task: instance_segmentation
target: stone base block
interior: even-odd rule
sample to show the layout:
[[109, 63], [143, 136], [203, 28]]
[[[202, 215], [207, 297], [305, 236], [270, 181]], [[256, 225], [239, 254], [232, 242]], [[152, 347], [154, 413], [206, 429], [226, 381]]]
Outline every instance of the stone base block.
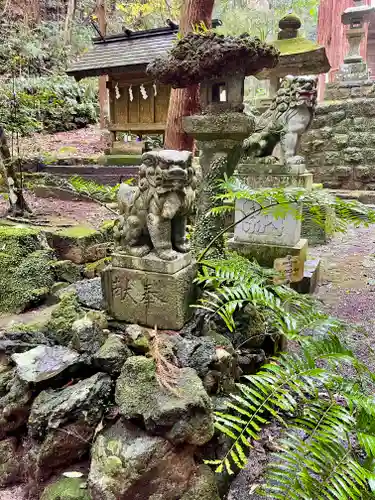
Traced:
[[115, 267], [121, 267], [131, 269], [135, 269], [153, 272], [169, 274], [173, 274], [181, 270], [191, 264], [193, 259], [191, 253], [180, 254], [179, 258], [171, 261], [162, 260], [153, 253], [151, 253], [143, 257], [138, 257], [132, 256], [123, 252], [114, 252], [112, 258], [112, 265]]
[[320, 275], [320, 266], [321, 262], [319, 258], [314, 260], [308, 260], [305, 262], [304, 273], [304, 277], [300, 282], [296, 283], [291, 283], [291, 287], [298, 292], [302, 294], [310, 294], [314, 293], [319, 281]]
[[271, 245], [267, 244], [249, 243], [239, 241], [233, 238], [228, 243], [230, 250], [233, 250], [246, 257], [255, 259], [261, 266], [273, 267], [275, 258], [283, 258], [289, 255], [296, 256], [300, 256], [301, 260], [305, 262], [307, 255], [308, 241], [305, 239], [300, 239], [295, 246], [291, 246]]
[[190, 306], [196, 301], [196, 288], [193, 282], [196, 275], [196, 265], [192, 263], [173, 274], [110, 266], [102, 272], [102, 289], [107, 310], [111, 316], [117, 320], [129, 323], [135, 323], [152, 328], [156, 326], [160, 329], [175, 330], [180, 330], [191, 316], [192, 310]]

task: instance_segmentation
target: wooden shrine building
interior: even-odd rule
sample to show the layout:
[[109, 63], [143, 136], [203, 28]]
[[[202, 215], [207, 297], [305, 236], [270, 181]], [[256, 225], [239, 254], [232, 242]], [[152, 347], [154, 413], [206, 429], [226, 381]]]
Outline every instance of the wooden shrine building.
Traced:
[[[124, 33], [94, 39], [92, 48], [68, 69], [67, 74], [79, 80], [83, 78], [107, 75], [107, 87], [109, 95], [109, 124], [108, 128], [112, 133], [112, 140], [116, 139], [116, 132], [128, 132], [139, 135], [163, 134], [165, 130], [171, 87], [155, 83], [146, 73], [147, 65], [156, 58], [165, 54], [171, 48], [179, 30], [179, 26], [171, 22], [167, 27], [138, 31], [124, 30]], [[211, 24], [215, 27], [221, 23], [214, 19]]]
[[178, 31], [178, 27], [174, 26], [134, 32], [128, 30], [124, 33], [93, 39], [93, 47], [68, 69], [67, 74], [73, 76], [78, 80], [84, 78], [104, 75], [108, 76], [107, 87], [109, 95], [109, 124], [108, 129], [112, 132], [115, 140], [116, 132], [129, 132], [137, 135], [148, 134], [164, 134], [169, 103], [170, 87], [156, 84], [146, 74], [146, 67], [153, 59], [162, 55], [171, 48]]

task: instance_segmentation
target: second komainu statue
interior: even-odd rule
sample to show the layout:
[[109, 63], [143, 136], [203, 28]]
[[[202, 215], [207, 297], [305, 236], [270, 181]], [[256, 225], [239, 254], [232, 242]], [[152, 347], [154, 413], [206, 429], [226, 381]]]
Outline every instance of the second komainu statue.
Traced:
[[139, 179], [138, 186], [121, 185], [118, 196], [120, 216], [115, 225], [115, 238], [120, 250], [137, 257], [143, 257], [152, 252], [161, 259], [170, 261], [178, 258], [181, 253], [189, 252], [189, 247], [186, 235], [187, 216], [192, 212], [195, 198], [196, 174], [192, 162], [192, 154], [187, 151], [160, 150], [144, 153], [142, 157], [142, 164], [139, 171]]
[[255, 133], [244, 142], [244, 154], [249, 157], [275, 159], [272, 155], [275, 147], [280, 143], [282, 156], [281, 160], [284, 165], [292, 170], [294, 165], [305, 164], [305, 159], [297, 154], [299, 148], [301, 137], [308, 129], [312, 122], [317, 102], [317, 76], [288, 76], [283, 79], [280, 87], [269, 109], [262, 114], [257, 121]]

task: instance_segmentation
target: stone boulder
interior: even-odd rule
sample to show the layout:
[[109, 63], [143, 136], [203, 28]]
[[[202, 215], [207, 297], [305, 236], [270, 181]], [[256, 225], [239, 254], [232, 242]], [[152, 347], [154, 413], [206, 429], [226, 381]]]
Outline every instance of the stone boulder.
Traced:
[[26, 325], [20, 325], [23, 327], [18, 330], [17, 329], [5, 331], [0, 333], [0, 351], [2, 351], [9, 355], [15, 353], [27, 351], [40, 345], [50, 346], [52, 342], [51, 342], [42, 330], [42, 326], [36, 329], [33, 327]]
[[213, 415], [210, 398], [204, 388], [200, 379], [195, 371], [191, 368], [178, 369], [174, 375], [172, 389], [167, 389], [162, 386], [161, 381], [157, 379], [155, 363], [153, 359], [140, 356], [133, 356], [126, 360], [117, 382], [115, 397], [120, 413], [127, 419], [142, 419], [146, 429], [153, 434], [163, 436], [175, 444], [179, 444], [184, 442], [195, 445], [202, 445], [210, 440], [214, 434]]
[[237, 364], [237, 357], [233, 348], [229, 345], [217, 345], [213, 339], [209, 337], [196, 337], [192, 335], [183, 336], [176, 335], [164, 335], [164, 340], [166, 345], [171, 344], [175, 356], [180, 367], [189, 367], [194, 369], [203, 381], [204, 386], [209, 393], [223, 392], [227, 392], [233, 389], [234, 381], [239, 378], [240, 374]]
[[62, 346], [45, 346], [41, 345], [23, 353], [15, 354], [11, 356], [12, 361], [16, 364], [17, 371], [19, 378], [25, 382], [31, 382], [35, 383], [47, 380], [55, 377], [64, 371], [73, 366], [79, 361], [79, 354], [72, 350]]
[[218, 489], [214, 472], [207, 466], [201, 465], [190, 479], [190, 484], [188, 489], [181, 498], [181, 500], [220, 500]]
[[47, 337], [54, 343], [68, 347], [70, 345], [72, 338], [72, 324], [78, 319], [83, 317], [85, 313], [78, 301], [76, 293], [73, 291], [66, 291], [61, 295], [59, 304], [53, 311], [50, 318], [45, 327]]
[[110, 334], [101, 348], [97, 351], [93, 357], [93, 364], [100, 370], [114, 376], [118, 376], [124, 363], [132, 354], [131, 350], [127, 347], [121, 335]]
[[50, 390], [42, 391], [33, 402], [28, 423], [29, 434], [32, 444], [29, 454], [30, 464], [36, 478], [42, 479], [46, 478], [58, 468], [74, 463], [83, 457], [88, 451], [97, 426], [101, 420], [109, 403], [111, 392], [111, 380], [109, 376], [101, 372], [87, 379], [60, 390]]
[[99, 312], [89, 312], [74, 322], [72, 326], [72, 334], [69, 346], [81, 353], [85, 353], [87, 357], [91, 358], [96, 351], [102, 347], [106, 340], [108, 335], [106, 330], [107, 322], [103, 313]]
[[[196, 468], [192, 454], [188, 448], [176, 448], [167, 440], [161, 437], [149, 435], [142, 430], [128, 423], [123, 423], [120, 419], [116, 424], [99, 434], [92, 448], [92, 458], [88, 481], [91, 495], [93, 500], [143, 500], [151, 499], [160, 500], [174, 500], [182, 498], [189, 487], [190, 479], [195, 472]], [[204, 500], [197, 497], [193, 500]]]
[[92, 309], [100, 310], [103, 309], [103, 297], [101, 285], [101, 281], [100, 277], [87, 280], [79, 281], [73, 285], [76, 292], [79, 303], [85, 307]]
[[26, 424], [30, 410], [32, 394], [28, 384], [19, 379], [15, 369], [8, 368], [0, 372], [0, 439], [4, 438], [6, 435], [15, 431]]
[[69, 260], [76, 264], [82, 264], [99, 260], [107, 256], [108, 249], [108, 245], [104, 240], [103, 234], [91, 228], [83, 226], [77, 226], [49, 232], [46, 234], [49, 245], [53, 248], [60, 259], [65, 260]]
[[144, 354], [148, 353], [150, 346], [150, 331], [149, 329], [136, 324], [131, 324], [126, 327], [125, 334], [125, 338], [128, 345], [133, 351], [139, 354]]

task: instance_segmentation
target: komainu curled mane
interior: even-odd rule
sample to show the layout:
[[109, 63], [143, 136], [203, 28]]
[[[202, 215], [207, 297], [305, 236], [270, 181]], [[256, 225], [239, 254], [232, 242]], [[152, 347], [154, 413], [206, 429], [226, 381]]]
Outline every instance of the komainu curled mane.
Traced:
[[139, 182], [137, 188], [126, 184], [121, 185], [118, 196], [120, 216], [115, 226], [115, 238], [120, 249], [131, 255], [143, 257], [152, 251], [160, 258], [164, 260], [174, 260], [182, 253], [186, 253], [189, 249], [186, 234], [186, 227], [187, 217], [192, 210], [195, 198], [196, 178], [195, 171], [192, 165], [192, 154], [187, 151], [160, 150], [143, 154], [139, 175]]
[[245, 156], [262, 157], [271, 156], [276, 145], [280, 142], [283, 163], [288, 166], [304, 163], [304, 158], [296, 155], [302, 134], [306, 132], [312, 122], [317, 101], [317, 76], [287, 76], [283, 80], [279, 89], [269, 109], [264, 112], [258, 119], [255, 133], [244, 141], [244, 148]]

